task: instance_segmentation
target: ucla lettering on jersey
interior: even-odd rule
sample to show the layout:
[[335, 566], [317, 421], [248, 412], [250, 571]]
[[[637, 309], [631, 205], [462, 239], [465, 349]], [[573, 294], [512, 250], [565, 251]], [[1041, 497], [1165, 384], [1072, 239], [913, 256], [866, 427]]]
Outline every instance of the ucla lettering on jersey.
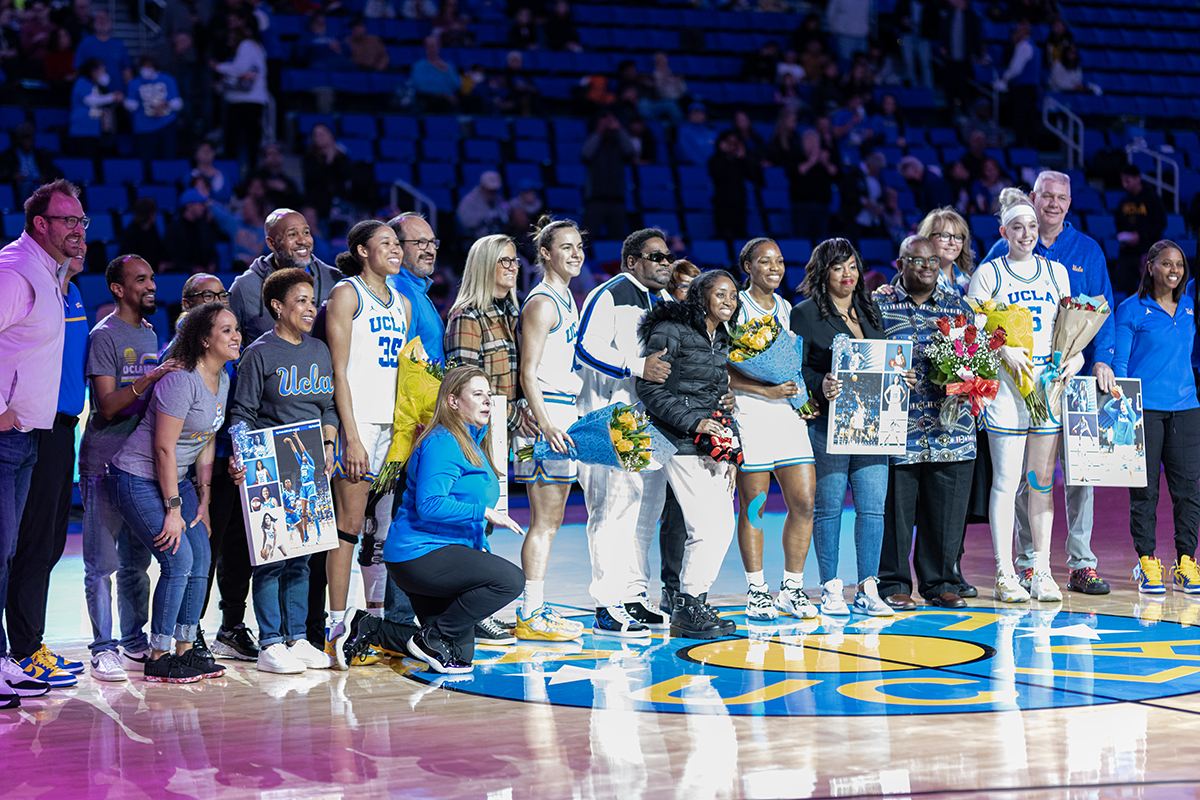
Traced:
[[526, 303], [536, 296], [546, 296], [552, 300], [558, 313], [558, 320], [548, 333], [541, 361], [538, 366], [537, 374], [539, 385], [547, 402], [553, 401], [552, 395], [570, 396], [572, 404], [582, 386], [582, 378], [575, 370], [575, 350], [579, 324], [579, 319], [573, 296], [568, 291], [564, 297], [543, 281], [534, 288], [526, 299]]
[[[1069, 276], [1065, 267], [1059, 263], [1036, 255], [1028, 262], [1013, 264], [1006, 255], [987, 262], [976, 271], [986, 297], [1028, 308], [1032, 314], [1033, 350], [1032, 357], [1035, 363], [1043, 363], [1050, 357], [1051, 339], [1060, 299], [1069, 293]], [[980, 297], [974, 278], [970, 296]]]
[[386, 284], [387, 299], [378, 298], [367, 286], [359, 275], [346, 280], [354, 289], [358, 297], [358, 308], [352, 320], [350, 349], [347, 365], [347, 377], [353, 397], [355, 420], [360, 423], [389, 424], [393, 418], [397, 370], [401, 352], [406, 344], [408, 323], [399, 294]]

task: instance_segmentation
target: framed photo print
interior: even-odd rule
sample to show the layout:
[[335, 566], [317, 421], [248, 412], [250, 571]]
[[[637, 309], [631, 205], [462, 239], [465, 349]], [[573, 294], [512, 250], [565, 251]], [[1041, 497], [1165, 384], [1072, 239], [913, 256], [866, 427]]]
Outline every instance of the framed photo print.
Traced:
[[835, 339], [832, 350], [834, 374], [842, 384], [841, 391], [831, 404], [827, 448], [830, 453], [901, 455], [905, 454], [908, 423], [909, 390], [903, 381], [902, 374], [912, 363], [912, 342], [907, 340], [860, 340], [841, 335]]

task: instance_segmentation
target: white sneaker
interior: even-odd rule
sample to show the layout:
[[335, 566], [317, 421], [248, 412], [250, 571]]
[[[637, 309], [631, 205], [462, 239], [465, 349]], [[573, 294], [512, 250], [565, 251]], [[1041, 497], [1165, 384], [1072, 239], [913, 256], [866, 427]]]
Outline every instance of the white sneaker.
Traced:
[[863, 581], [860, 585], [853, 604], [853, 612], [873, 617], [890, 617], [895, 616], [895, 611], [879, 597], [876, 579], [871, 577]]
[[1011, 572], [998, 572], [996, 576], [995, 585], [996, 599], [1001, 602], [1008, 603], [1018, 603], [1030, 601], [1030, 594], [1020, 584], [1017, 575]]
[[748, 620], [763, 621], [771, 621], [777, 619], [778, 613], [766, 583], [762, 584], [752, 584], [748, 587], [745, 613]]
[[20, 697], [37, 697], [47, 694], [51, 688], [49, 683], [30, 677], [17, 663], [14, 659], [8, 656], [0, 656], [0, 683], [5, 683], [10, 691], [4, 694], [14, 694]]
[[300, 639], [287, 648], [291, 654], [297, 658], [307, 669], [331, 669], [334, 665], [334, 658], [328, 654], [316, 648], [305, 639]]
[[805, 594], [802, 587], [793, 581], [785, 580], [780, 584], [780, 590], [775, 602], [775, 606], [778, 611], [792, 616], [798, 619], [812, 619], [818, 616], [818, 611]]
[[1062, 596], [1060, 588], [1053, 578], [1050, 572], [1046, 571], [1035, 570], [1031, 579], [1030, 594], [1036, 600], [1047, 602], [1062, 602]]
[[125, 670], [130, 671], [143, 672], [146, 661], [150, 658], [150, 650], [142, 650], [136, 651], [122, 650], [121, 655], [121, 662]]
[[128, 680], [128, 676], [121, 663], [121, 659], [115, 651], [104, 649], [90, 659], [90, 675], [97, 680], [112, 682], [119, 682]]
[[278, 642], [263, 649], [260, 653], [257, 660], [257, 669], [260, 671], [279, 674], [299, 674], [304, 672], [306, 668], [304, 663], [282, 642]]
[[820, 613], [829, 616], [850, 616], [850, 611], [843, 598], [843, 582], [839, 579], [835, 578], [823, 584], [820, 606]]

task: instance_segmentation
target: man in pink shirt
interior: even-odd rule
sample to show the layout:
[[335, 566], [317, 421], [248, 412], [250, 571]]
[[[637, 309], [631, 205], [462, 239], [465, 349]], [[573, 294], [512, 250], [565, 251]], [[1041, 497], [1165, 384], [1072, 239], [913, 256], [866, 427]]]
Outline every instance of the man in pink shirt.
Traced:
[[[37, 450], [40, 431], [52, 429], [56, 405], [48, 400], [57, 397], [64, 341], [65, 319], [61, 284], [70, 259], [82, 253], [88, 219], [84, 216], [77, 187], [62, 179], [38, 188], [25, 203], [26, 225], [19, 239], [0, 250], [0, 614], [6, 601], [10, 568]], [[0, 709], [19, 707], [19, 698], [45, 694], [50, 685], [27, 676], [9, 655], [6, 634], [0, 623]]]

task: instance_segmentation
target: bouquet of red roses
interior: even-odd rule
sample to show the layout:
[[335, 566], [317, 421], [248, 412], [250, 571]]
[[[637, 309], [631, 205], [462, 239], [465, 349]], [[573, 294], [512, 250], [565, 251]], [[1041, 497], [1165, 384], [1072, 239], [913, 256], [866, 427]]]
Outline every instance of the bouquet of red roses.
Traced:
[[721, 434], [696, 433], [694, 440], [702, 455], [708, 455], [717, 461], [728, 461], [736, 466], [742, 464], [743, 454], [737, 427], [733, 419], [719, 411], [713, 411], [712, 416], [722, 427]]
[[1110, 314], [1110, 307], [1104, 297], [1090, 297], [1082, 294], [1077, 297], [1062, 297], [1055, 321], [1052, 342], [1051, 367], [1043, 373], [1041, 380], [1046, 397], [1046, 404], [1052, 419], [1057, 420], [1065, 383], [1060, 374], [1067, 361], [1083, 351], [1091, 342]]
[[931, 382], [945, 389], [947, 396], [942, 405], [941, 420], [943, 427], [950, 427], [958, 418], [960, 402], [968, 401], [971, 415], [978, 417], [988, 402], [996, 397], [1000, 385], [997, 377], [1000, 366], [999, 349], [1006, 344], [1006, 333], [1002, 327], [995, 328], [990, 334], [979, 330], [965, 313], [951, 317], [941, 317], [936, 321], [937, 330], [924, 352], [933, 364], [929, 377]]

